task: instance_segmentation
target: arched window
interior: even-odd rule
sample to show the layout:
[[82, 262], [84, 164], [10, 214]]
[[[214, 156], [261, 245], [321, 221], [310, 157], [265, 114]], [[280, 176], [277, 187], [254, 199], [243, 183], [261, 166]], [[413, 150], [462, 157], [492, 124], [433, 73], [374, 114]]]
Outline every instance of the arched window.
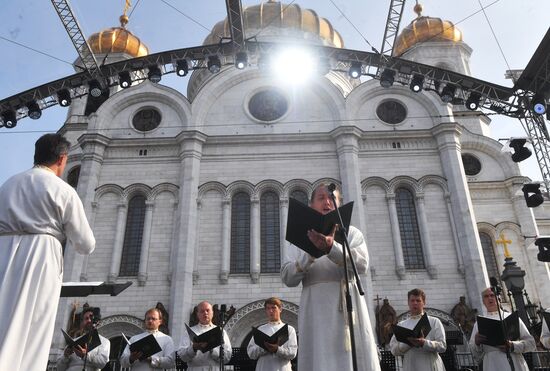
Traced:
[[73, 167], [69, 172], [67, 176], [67, 183], [76, 189], [78, 184], [80, 172], [80, 165]]
[[306, 205], [310, 204], [309, 203], [308, 201], [307, 193], [301, 190], [298, 189], [293, 191], [292, 192], [289, 196], [301, 202]]
[[270, 273], [279, 272], [280, 268], [280, 222], [279, 199], [276, 193], [270, 191], [262, 194], [260, 201], [261, 225], [261, 273]]
[[414, 199], [412, 194], [407, 188], [400, 188], [395, 191], [396, 199], [396, 206], [400, 232], [405, 267], [408, 269], [424, 269], [425, 266], [419, 229]]
[[232, 200], [231, 219], [231, 244], [230, 267], [230, 273], [250, 273], [250, 198], [248, 194], [244, 192], [239, 192], [233, 196]]
[[137, 276], [139, 269], [142, 242], [145, 216], [146, 207], [145, 202], [146, 200], [144, 196], [140, 195], [136, 195], [129, 200], [126, 225], [120, 268], [119, 276]]
[[500, 282], [500, 275], [499, 271], [496, 257], [492, 240], [489, 234], [480, 231], [479, 235], [486, 265], [487, 272], [489, 277], [496, 277]]

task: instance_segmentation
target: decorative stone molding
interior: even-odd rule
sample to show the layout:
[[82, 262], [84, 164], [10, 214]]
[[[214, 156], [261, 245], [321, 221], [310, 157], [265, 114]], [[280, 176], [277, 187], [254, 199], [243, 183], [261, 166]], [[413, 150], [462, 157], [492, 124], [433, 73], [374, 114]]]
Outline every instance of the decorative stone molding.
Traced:
[[400, 281], [406, 279], [407, 275], [406, 269], [405, 266], [397, 266], [395, 270], [396, 273]]
[[227, 284], [228, 282], [229, 272], [227, 271], [221, 271], [219, 275], [219, 279], [221, 284]]

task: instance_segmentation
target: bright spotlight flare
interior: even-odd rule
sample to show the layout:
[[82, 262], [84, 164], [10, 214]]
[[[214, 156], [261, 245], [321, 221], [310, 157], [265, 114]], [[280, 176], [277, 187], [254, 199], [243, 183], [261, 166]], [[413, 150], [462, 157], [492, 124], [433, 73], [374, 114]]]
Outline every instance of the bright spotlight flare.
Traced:
[[299, 48], [292, 48], [282, 50], [274, 56], [271, 62], [270, 68], [275, 74], [278, 79], [286, 83], [297, 84], [303, 83], [309, 79], [319, 68], [317, 59], [307, 50]]

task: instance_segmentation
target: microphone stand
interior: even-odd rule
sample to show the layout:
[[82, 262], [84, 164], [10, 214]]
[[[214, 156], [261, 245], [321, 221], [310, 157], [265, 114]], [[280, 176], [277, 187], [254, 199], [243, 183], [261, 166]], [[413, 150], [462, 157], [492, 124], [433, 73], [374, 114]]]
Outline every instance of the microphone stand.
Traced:
[[501, 302], [500, 298], [501, 288], [496, 284], [492, 286], [491, 285], [491, 289], [495, 295], [495, 300], [496, 298], [500, 322], [502, 327], [504, 338], [506, 342], [506, 354], [511, 370], [511, 371], [515, 371], [513, 360], [511, 356], [510, 350], [508, 347], [508, 341], [509, 343], [507, 328], [506, 324], [503, 319], [503, 316], [501, 310]]
[[84, 357], [84, 362], [82, 371], [86, 371], [88, 355], [88, 349], [93, 337], [93, 332], [98, 330], [95, 329], [95, 325], [94, 325], [87, 335], [87, 339], [85, 344], [86, 348], [86, 353]]
[[225, 358], [224, 352], [225, 354], [224, 345], [224, 325], [225, 319], [226, 307], [225, 303], [220, 305], [219, 320], [219, 326], [221, 329], [221, 340], [220, 344], [219, 361], [219, 369], [220, 371], [224, 371], [225, 367], [224, 357]]
[[354, 371], [358, 371], [354, 329], [353, 316], [353, 307], [350, 289], [350, 285], [348, 273], [347, 260], [347, 254], [349, 258], [352, 268], [360, 296], [364, 295], [361, 281], [349, 246], [348, 237], [340, 212], [338, 208], [334, 194], [334, 188], [331, 184], [328, 189], [329, 194], [338, 216], [339, 223], [341, 230], [338, 232], [342, 233], [344, 245], [343, 251], [343, 255], [345, 283], [345, 295], [347, 315], [350, 332], [350, 336], [352, 355], [352, 363]]

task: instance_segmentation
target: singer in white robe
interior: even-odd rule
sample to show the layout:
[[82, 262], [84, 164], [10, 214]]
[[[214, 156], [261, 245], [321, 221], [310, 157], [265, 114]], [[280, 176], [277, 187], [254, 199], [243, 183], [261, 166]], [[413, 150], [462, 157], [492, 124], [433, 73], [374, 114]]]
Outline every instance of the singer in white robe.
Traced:
[[110, 346], [110, 341], [99, 334], [99, 338], [102, 344], [88, 352], [86, 360], [77, 356], [75, 353], [70, 354], [68, 357], [64, 354], [59, 357], [57, 361], [57, 371], [82, 371], [86, 361], [86, 371], [100, 371], [109, 362]]
[[541, 336], [540, 340], [542, 344], [546, 349], [550, 349], [550, 323], [545, 319], [543, 320]]
[[[414, 371], [418, 370], [433, 371], [446, 371], [442, 360], [438, 353], [446, 352], [446, 343], [445, 330], [440, 320], [432, 316], [428, 316], [431, 330], [425, 338], [424, 344], [420, 347], [412, 347], [405, 343], [399, 342], [394, 335], [391, 339], [390, 344], [391, 353], [395, 356], [403, 356], [403, 371]], [[407, 319], [398, 323], [399, 326], [411, 329], [414, 328], [422, 316], [422, 314], [412, 315]]]
[[[60, 293], [63, 273], [63, 257], [61, 241], [67, 240], [67, 248], [73, 248], [81, 254], [89, 254], [95, 249], [95, 240], [85, 215], [82, 203], [75, 190], [59, 177], [65, 168], [69, 143], [63, 138], [67, 144], [65, 150], [57, 153], [52, 164], [40, 165], [8, 179], [0, 189], [0, 317], [4, 319], [0, 323], [0, 370], [21, 371], [42, 371], [46, 369]], [[43, 138], [62, 137], [57, 134], [46, 134], [37, 141], [37, 147]]]
[[[281, 269], [282, 282], [289, 287], [295, 287], [302, 283], [298, 322], [299, 343], [298, 362], [298, 370], [332, 370], [347, 371], [353, 369], [350, 339], [344, 291], [343, 246], [334, 240], [332, 245], [327, 247], [327, 254], [319, 258], [315, 258], [293, 245], [288, 244], [286, 257]], [[349, 263], [350, 287], [355, 320], [354, 327], [358, 370], [379, 371], [380, 367], [377, 348], [372, 330], [365, 297], [360, 296]], [[366, 274], [368, 267], [368, 250], [363, 235], [357, 228], [349, 226], [348, 236], [351, 252], [360, 276]], [[311, 207], [324, 214], [334, 210], [328, 193], [327, 186], [323, 184], [317, 187], [312, 196]], [[320, 237], [316, 234], [309, 239]]]
[[[206, 352], [202, 352], [198, 347], [199, 344], [193, 343], [189, 337], [188, 333], [185, 333], [182, 338], [180, 347], [177, 352], [180, 358], [189, 365], [188, 371], [215, 371], [219, 370], [220, 354], [220, 345]], [[213, 309], [211, 304], [205, 301], [198, 304], [197, 309], [197, 315], [200, 323], [190, 328], [197, 336], [216, 327], [212, 322], [213, 314]], [[223, 329], [223, 337], [224, 341], [223, 348], [224, 353], [223, 358], [224, 364], [230, 361], [232, 354], [232, 347], [227, 333]]]
[[[477, 321], [473, 328], [470, 340], [470, 347], [475, 357], [483, 360], [483, 371], [507, 371], [511, 369], [506, 353], [502, 347], [495, 347], [479, 343], [480, 339], [478, 335], [478, 325]], [[519, 319], [520, 337], [518, 340], [511, 341], [512, 345], [510, 352], [515, 371], [528, 371], [529, 369], [522, 353], [531, 352], [536, 350], [536, 342], [521, 319]], [[511, 314], [500, 310], [500, 316], [495, 296], [490, 288], [483, 291], [482, 296], [484, 307], [485, 305], [484, 317], [499, 320], [501, 314], [503, 319]]]

